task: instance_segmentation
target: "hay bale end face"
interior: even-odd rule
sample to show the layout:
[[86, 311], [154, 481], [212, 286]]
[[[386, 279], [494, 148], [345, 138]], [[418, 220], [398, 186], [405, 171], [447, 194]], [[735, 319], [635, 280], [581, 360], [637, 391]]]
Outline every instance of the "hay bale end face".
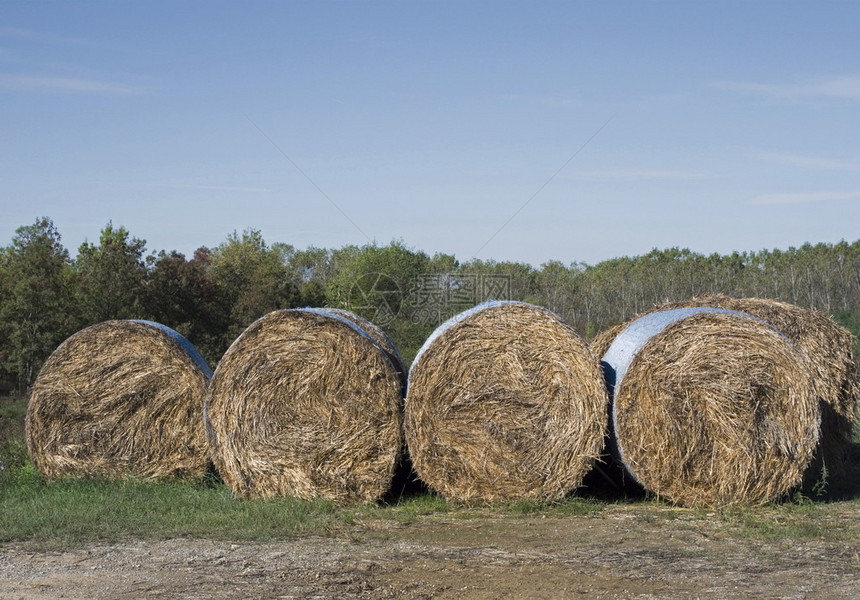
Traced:
[[[838, 481], [850, 468], [850, 449], [853, 442], [853, 431], [860, 406], [860, 373], [854, 351], [854, 337], [849, 331], [821, 312], [766, 298], [736, 298], [721, 294], [710, 294], [679, 302], [659, 304], [643, 314], [690, 307], [710, 307], [743, 312], [763, 320], [784, 334], [801, 354], [812, 376], [821, 405], [822, 421], [818, 454], [806, 475], [807, 483], [811, 485], [819, 481], [822, 475], [822, 463], [831, 477]], [[591, 347], [596, 356], [603, 356], [616, 336], [627, 326], [629, 322], [604, 331], [593, 340]]]
[[738, 312], [690, 308], [651, 313], [636, 320], [616, 337], [603, 359], [607, 372], [615, 374], [612, 415], [617, 452], [630, 474], [651, 492], [681, 505], [760, 504], [777, 498], [798, 485], [818, 443], [820, 412], [813, 383], [802, 356], [785, 336], [762, 320]]
[[[711, 306], [744, 312], [764, 320], [788, 337], [802, 355], [813, 378], [818, 396], [821, 402], [822, 418], [819, 457], [831, 475], [840, 476], [849, 468], [849, 450], [853, 440], [853, 430], [860, 403], [860, 375], [854, 351], [854, 337], [849, 331], [821, 312], [774, 300], [759, 298], [735, 298], [723, 295], [710, 295], [690, 299], [684, 306]], [[808, 476], [813, 482], [820, 477], [820, 464]], [[678, 306], [665, 305], [662, 309]]]
[[438, 328], [420, 350], [410, 371], [404, 418], [405, 437], [416, 472], [422, 480], [445, 497], [455, 501], [485, 503], [528, 499], [545, 500], [561, 498], [577, 487], [600, 453], [606, 430], [608, 400], [599, 365], [578, 333], [554, 314], [543, 308], [520, 302], [490, 302], [456, 316]]
[[375, 501], [388, 490], [401, 451], [401, 389], [395, 368], [374, 340], [350, 320], [319, 310], [292, 309], [272, 312], [250, 325], [228, 349], [215, 371], [205, 413], [213, 462], [226, 483], [237, 497], [290, 496], [307, 499], [322, 498], [342, 503]]
[[331, 308], [326, 307], [319, 310], [338, 316], [345, 318], [357, 325], [366, 333], [382, 348], [397, 372], [398, 378], [401, 382], [402, 392], [405, 395], [407, 379], [407, 371], [399, 351], [391, 338], [378, 326], [372, 322], [352, 312], [343, 309]]
[[34, 385], [26, 416], [26, 437], [31, 460], [41, 474], [49, 479], [67, 476], [93, 476], [120, 478], [130, 475], [145, 478], [196, 478], [204, 475], [209, 463], [205, 431], [202, 424], [203, 404], [211, 370], [194, 347], [178, 333], [160, 324], [144, 321], [109, 321], [81, 330], [63, 342], [44, 364]]

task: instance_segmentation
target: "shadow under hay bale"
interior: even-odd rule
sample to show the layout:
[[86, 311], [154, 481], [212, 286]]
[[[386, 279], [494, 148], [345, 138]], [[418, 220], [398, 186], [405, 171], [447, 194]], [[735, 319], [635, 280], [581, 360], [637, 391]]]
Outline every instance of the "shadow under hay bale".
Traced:
[[[734, 298], [720, 293], [696, 297], [682, 302], [660, 304], [643, 314], [688, 307], [711, 307], [743, 312], [759, 318], [774, 327], [790, 339], [803, 357], [812, 376], [821, 405], [821, 428], [819, 448], [805, 475], [804, 488], [811, 489], [822, 480], [822, 475], [826, 473], [835, 485], [848, 476], [853, 467], [851, 455], [853, 431], [860, 408], [860, 372], [854, 352], [854, 337], [850, 332], [823, 313], [774, 300], [759, 298]], [[622, 324], [600, 333], [592, 342], [591, 347], [596, 356], [602, 357], [616, 336], [628, 324]]]
[[224, 481], [237, 497], [290, 496], [307, 499], [322, 498], [341, 503], [367, 502], [379, 499], [389, 489], [402, 446], [401, 417], [402, 396], [396, 368], [373, 338], [348, 319], [315, 308], [273, 311], [250, 325], [228, 349], [215, 371], [206, 405], [205, 415], [213, 461]]
[[197, 478], [205, 475], [209, 463], [207, 442], [203, 422], [203, 405], [211, 371], [202, 357], [187, 339], [171, 329], [152, 321], [106, 321], [80, 331], [63, 342], [44, 364], [34, 385], [26, 416], [26, 437], [31, 460], [41, 474], [49, 479], [67, 476], [93, 476], [120, 478], [130, 475], [145, 478]]
[[418, 353], [410, 371], [404, 418], [404, 431], [416, 472], [424, 482], [450, 500], [479, 503], [559, 499], [580, 485], [599, 453], [605, 433], [608, 399], [597, 361], [577, 332], [549, 310], [521, 302], [489, 302], [459, 314], [436, 329]]
[[802, 356], [785, 336], [762, 320], [737, 312], [711, 308], [684, 308], [647, 314], [632, 322], [616, 337], [602, 359], [612, 402], [615, 452], [630, 473], [650, 492], [682, 505], [758, 504], [774, 500], [798, 486], [818, 444], [820, 410], [813, 382]]
[[428, 485], [420, 479], [415, 471], [408, 449], [405, 444], [401, 455], [401, 459], [395, 470], [391, 487], [382, 500], [387, 503], [394, 504], [402, 500], [429, 493], [431, 491]]

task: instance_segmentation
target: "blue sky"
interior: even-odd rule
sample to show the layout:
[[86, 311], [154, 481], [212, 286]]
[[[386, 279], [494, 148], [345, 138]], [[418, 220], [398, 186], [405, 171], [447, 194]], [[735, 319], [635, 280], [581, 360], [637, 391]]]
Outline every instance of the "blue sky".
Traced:
[[30, 2], [0, 1], [0, 246], [42, 214], [52, 217], [72, 254], [84, 240], [95, 241], [107, 221], [124, 226], [152, 250], [178, 250], [190, 255], [198, 245], [217, 246], [234, 230], [259, 228], [267, 241], [330, 248], [398, 239], [424, 252], [541, 264], [548, 260], [595, 262], [677, 245], [707, 254], [860, 239], [860, 2], [249, 2]]

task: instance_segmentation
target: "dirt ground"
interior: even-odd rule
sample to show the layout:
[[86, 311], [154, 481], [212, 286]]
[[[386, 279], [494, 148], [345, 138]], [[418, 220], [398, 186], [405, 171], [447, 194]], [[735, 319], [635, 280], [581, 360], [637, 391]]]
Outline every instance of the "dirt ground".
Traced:
[[39, 552], [22, 545], [0, 545], [0, 598], [5, 599], [268, 598], [489, 598], [860, 598], [860, 531], [855, 507], [848, 513], [828, 513], [826, 525], [840, 534], [788, 537], [779, 534], [780, 516], [769, 516], [774, 520], [770, 535], [753, 535], [723, 519], [669, 510], [644, 512], [616, 505], [590, 516], [481, 516], [477, 518], [423, 517], [408, 524], [375, 520], [353, 524], [331, 535], [271, 543], [245, 543], [181, 539], [88, 546], [60, 552]]

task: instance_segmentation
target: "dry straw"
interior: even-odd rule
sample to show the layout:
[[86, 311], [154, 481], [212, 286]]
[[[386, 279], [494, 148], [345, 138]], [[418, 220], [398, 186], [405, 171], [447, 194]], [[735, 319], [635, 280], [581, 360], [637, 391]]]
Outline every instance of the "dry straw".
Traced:
[[63, 342], [44, 364], [34, 385], [26, 416], [26, 437], [31, 460], [42, 475], [50, 479], [66, 476], [95, 476], [118, 478], [130, 475], [145, 478], [195, 478], [204, 475], [209, 463], [206, 437], [202, 420], [204, 399], [211, 371], [194, 347], [181, 335], [160, 324], [143, 321], [107, 321], [80, 331]]
[[624, 329], [631, 322], [627, 322], [615, 325], [600, 332], [589, 342], [589, 347], [593, 354], [600, 360], [604, 356], [614, 340]]
[[605, 434], [608, 399], [598, 363], [576, 331], [547, 309], [520, 302], [495, 302], [483, 304], [452, 318], [433, 333], [419, 352], [410, 371], [404, 422], [406, 441], [418, 477], [448, 499], [476, 504], [527, 499], [545, 500], [561, 498], [579, 485], [599, 454]]
[[[682, 505], [760, 504], [777, 498], [798, 485], [818, 443], [820, 412], [814, 386], [801, 354], [785, 336], [762, 320], [736, 312], [714, 309], [685, 308], [648, 314], [634, 321], [617, 336], [603, 358], [611, 380], [616, 372], [612, 410], [615, 442], [618, 454], [630, 473], [650, 492]], [[640, 340], [626, 359], [618, 351], [638, 335]]]
[[[773, 300], [760, 298], [735, 298], [720, 294], [698, 296], [683, 302], [661, 304], [647, 312], [652, 312], [687, 307], [713, 307], [743, 312], [759, 318], [773, 326], [791, 340], [802, 355], [813, 378], [820, 401], [822, 415], [819, 457], [831, 475], [840, 475], [846, 470], [853, 429], [860, 406], [860, 375], [854, 351], [854, 336], [824, 313]], [[602, 357], [615, 337], [627, 324], [621, 324], [603, 332], [592, 341], [591, 347], [596, 356]], [[820, 477], [820, 461], [816, 461], [808, 476], [813, 481]]]
[[372, 322], [352, 312], [346, 310], [334, 308], [319, 309], [328, 313], [345, 318], [357, 325], [375, 341], [384, 351], [394, 367], [398, 374], [398, 377], [401, 382], [403, 394], [405, 394], [407, 375], [407, 371], [399, 351], [391, 338], [378, 326]]
[[213, 462], [233, 494], [243, 497], [291, 496], [308, 499], [322, 498], [341, 503], [366, 502], [378, 499], [389, 489], [402, 446], [401, 389], [396, 370], [380, 346], [352, 321], [317, 309], [295, 309], [272, 312], [251, 324], [229, 348], [216, 369], [205, 409]]

